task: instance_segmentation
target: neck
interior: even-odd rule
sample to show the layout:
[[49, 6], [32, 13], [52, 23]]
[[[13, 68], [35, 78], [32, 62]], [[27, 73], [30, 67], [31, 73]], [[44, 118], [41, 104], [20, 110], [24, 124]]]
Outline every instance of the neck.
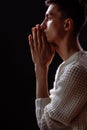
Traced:
[[82, 49], [82, 47], [81, 47], [77, 36], [77, 38], [70, 37], [69, 35], [69, 37], [64, 39], [59, 43], [57, 48], [56, 49], [56, 50], [60, 56], [63, 60], [66, 60], [71, 56], [78, 51], [81, 51]]

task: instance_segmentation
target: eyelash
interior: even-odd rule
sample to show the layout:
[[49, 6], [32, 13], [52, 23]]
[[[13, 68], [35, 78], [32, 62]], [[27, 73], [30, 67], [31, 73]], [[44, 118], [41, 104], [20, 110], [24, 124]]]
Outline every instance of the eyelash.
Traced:
[[44, 19], [49, 20], [52, 18], [49, 16], [48, 16]]

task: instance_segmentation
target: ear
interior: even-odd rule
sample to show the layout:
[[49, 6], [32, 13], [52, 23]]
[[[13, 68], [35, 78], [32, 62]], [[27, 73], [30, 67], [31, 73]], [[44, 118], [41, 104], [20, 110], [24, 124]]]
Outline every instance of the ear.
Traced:
[[70, 18], [66, 18], [68, 19], [65, 19], [64, 23], [64, 27], [65, 31], [69, 31], [74, 29], [73, 28], [74, 24], [72, 19]]

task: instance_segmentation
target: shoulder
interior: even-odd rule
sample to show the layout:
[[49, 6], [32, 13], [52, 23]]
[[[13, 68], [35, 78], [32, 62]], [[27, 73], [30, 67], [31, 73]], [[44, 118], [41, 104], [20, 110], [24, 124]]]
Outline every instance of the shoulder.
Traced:
[[79, 72], [83, 72], [81, 71], [87, 72], [87, 52], [86, 51], [82, 51], [79, 55], [78, 59], [66, 65], [65, 68], [68, 72], [69, 71], [74, 72], [72, 71]]
[[58, 68], [55, 75], [55, 80], [57, 80], [61, 78], [64, 79], [62, 78], [66, 79], [70, 79], [71, 77], [71, 79], [76, 77], [77, 75], [80, 79], [83, 75], [83, 78], [85, 76], [86, 81], [87, 79], [87, 52], [83, 51], [82, 51], [77, 59], [70, 61], [67, 63], [62, 63]]

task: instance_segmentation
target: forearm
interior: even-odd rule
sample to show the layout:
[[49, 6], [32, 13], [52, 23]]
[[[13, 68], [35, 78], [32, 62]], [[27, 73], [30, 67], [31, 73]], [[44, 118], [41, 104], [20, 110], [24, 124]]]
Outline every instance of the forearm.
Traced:
[[45, 36], [44, 28], [39, 25], [36, 25], [36, 26], [32, 28], [32, 36], [30, 33], [29, 37], [30, 51], [31, 49], [32, 59], [33, 61], [35, 66], [36, 82], [36, 98], [44, 98], [49, 97], [48, 90], [48, 67], [52, 61], [53, 58], [55, 53], [55, 49], [53, 45], [50, 45], [47, 41], [46, 34]]
[[49, 97], [48, 90], [48, 67], [46, 66], [39, 66], [41, 65], [37, 66], [39, 65], [35, 66], [36, 82], [36, 98], [44, 98]]

